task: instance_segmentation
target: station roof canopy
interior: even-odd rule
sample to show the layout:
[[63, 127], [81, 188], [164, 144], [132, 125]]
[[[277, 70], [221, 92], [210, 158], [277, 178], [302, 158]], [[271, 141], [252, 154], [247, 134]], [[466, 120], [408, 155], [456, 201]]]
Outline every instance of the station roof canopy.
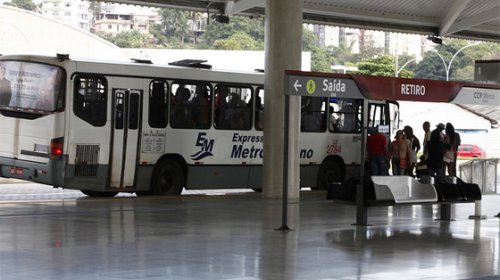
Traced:
[[[496, 0], [391, 0], [303, 0], [303, 16], [305, 22], [359, 28], [450, 37], [491, 41], [500, 41], [500, 1]], [[228, 15], [264, 15], [265, 0], [136, 0], [116, 0], [112, 2], [205, 11], [209, 10], [211, 14]]]

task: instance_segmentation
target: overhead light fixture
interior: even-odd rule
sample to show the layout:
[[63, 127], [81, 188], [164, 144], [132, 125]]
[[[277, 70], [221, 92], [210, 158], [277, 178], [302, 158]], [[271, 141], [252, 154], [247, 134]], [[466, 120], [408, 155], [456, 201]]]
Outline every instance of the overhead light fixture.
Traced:
[[441, 45], [442, 43], [442, 39], [438, 37], [434, 36], [428, 36], [426, 39], [436, 44], [437, 44]]

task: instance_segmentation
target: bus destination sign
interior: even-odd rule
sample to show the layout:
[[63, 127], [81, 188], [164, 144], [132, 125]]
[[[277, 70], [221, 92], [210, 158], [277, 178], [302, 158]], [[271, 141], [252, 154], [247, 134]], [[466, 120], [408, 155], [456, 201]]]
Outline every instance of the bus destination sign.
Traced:
[[325, 97], [345, 98], [362, 99], [364, 98], [356, 84], [352, 79], [341, 78], [323, 77], [304, 76], [292, 75], [287, 75], [287, 88], [285, 94], [294, 96]]

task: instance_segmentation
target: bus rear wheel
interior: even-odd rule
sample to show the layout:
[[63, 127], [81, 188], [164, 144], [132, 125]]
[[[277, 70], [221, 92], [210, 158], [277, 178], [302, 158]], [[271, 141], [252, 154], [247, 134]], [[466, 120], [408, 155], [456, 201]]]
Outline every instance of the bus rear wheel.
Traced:
[[316, 189], [327, 189], [334, 183], [343, 183], [343, 175], [340, 167], [338, 163], [334, 160], [328, 160], [323, 162], [318, 171], [317, 184]]
[[183, 188], [184, 182], [184, 175], [183, 168], [176, 162], [172, 160], [164, 160], [159, 163], [155, 170], [153, 174], [151, 189], [154, 194], [163, 195], [181, 194]]
[[117, 195], [119, 193], [117, 192], [103, 192], [97, 191], [85, 190], [81, 190], [82, 193], [90, 197], [113, 197]]

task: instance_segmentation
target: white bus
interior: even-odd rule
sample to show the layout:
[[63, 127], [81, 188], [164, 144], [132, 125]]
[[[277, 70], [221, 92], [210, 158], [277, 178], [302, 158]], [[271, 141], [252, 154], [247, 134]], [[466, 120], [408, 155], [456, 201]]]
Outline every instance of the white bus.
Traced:
[[[68, 189], [77, 189], [90, 196], [112, 196], [119, 192], [134, 192], [138, 194], [180, 194], [183, 189], [244, 188], [261, 189], [263, 148], [264, 94], [262, 73], [236, 73], [177, 66], [161, 66], [137, 62], [119, 63], [73, 60], [66, 55], [49, 56], [14, 56], [0, 56], [0, 176], [21, 179]], [[390, 130], [393, 126], [389, 117], [397, 115], [397, 103], [364, 99], [320, 98], [303, 98], [300, 143], [300, 186], [322, 188], [356, 174], [360, 166], [361, 119], [369, 113], [369, 126], [380, 124]]]

